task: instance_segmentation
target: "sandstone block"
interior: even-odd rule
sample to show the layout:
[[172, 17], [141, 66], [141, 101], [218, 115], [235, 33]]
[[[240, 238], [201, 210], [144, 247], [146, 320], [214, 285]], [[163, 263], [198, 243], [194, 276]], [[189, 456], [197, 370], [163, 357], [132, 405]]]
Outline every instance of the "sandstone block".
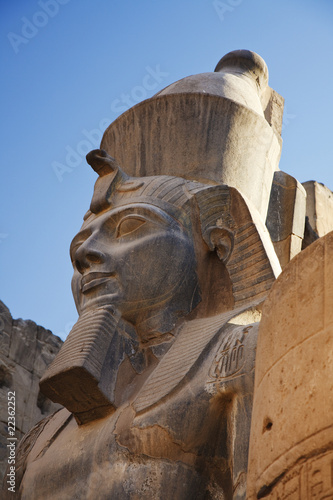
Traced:
[[312, 227], [320, 237], [325, 235], [329, 232], [333, 230], [333, 194], [331, 190], [321, 183], [314, 181], [308, 181], [302, 184], [307, 193], [306, 210], [306, 214], [309, 218], [309, 221]]
[[274, 175], [268, 210], [266, 221], [266, 225], [270, 233], [274, 246], [276, 252], [279, 258], [282, 269], [298, 253], [302, 250], [302, 241], [304, 234], [305, 220], [306, 194], [304, 188], [296, 179], [282, 171], [276, 171]]

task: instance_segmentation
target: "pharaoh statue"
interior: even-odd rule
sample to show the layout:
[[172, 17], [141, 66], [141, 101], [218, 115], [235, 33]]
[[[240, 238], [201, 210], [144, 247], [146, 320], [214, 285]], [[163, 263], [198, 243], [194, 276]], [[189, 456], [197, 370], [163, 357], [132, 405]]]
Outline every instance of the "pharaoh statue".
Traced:
[[[71, 243], [71, 257], [74, 270], [72, 289], [79, 317], [58, 355], [41, 380], [42, 393], [65, 407], [39, 423], [24, 438], [18, 451], [17, 474], [19, 497], [23, 499], [242, 499], [246, 498], [248, 460], [257, 337], [263, 302], [281, 270], [301, 248], [305, 216], [305, 192], [297, 181], [279, 170], [283, 100], [268, 84], [268, 70], [262, 58], [253, 52], [242, 50], [229, 53], [220, 60], [214, 72], [184, 78], [127, 111], [111, 124], [103, 136], [101, 148], [88, 154], [86, 160], [98, 175], [90, 207], [80, 230]], [[288, 202], [288, 212], [281, 217], [281, 205]]]

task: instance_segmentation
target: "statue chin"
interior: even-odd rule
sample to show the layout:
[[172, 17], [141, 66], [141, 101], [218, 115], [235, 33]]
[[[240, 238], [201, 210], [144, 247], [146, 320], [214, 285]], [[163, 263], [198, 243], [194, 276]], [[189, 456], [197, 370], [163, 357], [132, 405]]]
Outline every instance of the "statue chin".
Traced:
[[[65, 406], [75, 417], [80, 424], [101, 418], [114, 412], [116, 408], [115, 395], [119, 369], [125, 357], [129, 359], [131, 366], [138, 375], [149, 365], [147, 350], [160, 345], [175, 340], [175, 327], [182, 317], [186, 316], [187, 311], [182, 312], [172, 305], [160, 304], [156, 310], [146, 307], [142, 310], [129, 312], [122, 318], [120, 311], [110, 304], [111, 295], [102, 294], [86, 300], [78, 320], [69, 334], [61, 350], [42, 378], [40, 383], [41, 389], [50, 399]], [[195, 294], [191, 306], [196, 305], [200, 299], [198, 294]]]
[[103, 308], [96, 308], [87, 311], [81, 315], [69, 334], [61, 350], [40, 381], [41, 391], [51, 399], [63, 405], [74, 414], [78, 422], [81, 423], [104, 416], [113, 412], [115, 408], [112, 398], [115, 382], [109, 377], [107, 390], [105, 390], [106, 380], [104, 375], [104, 384], [100, 384], [111, 349], [116, 350], [118, 345], [114, 341], [118, 322], [110, 310]]

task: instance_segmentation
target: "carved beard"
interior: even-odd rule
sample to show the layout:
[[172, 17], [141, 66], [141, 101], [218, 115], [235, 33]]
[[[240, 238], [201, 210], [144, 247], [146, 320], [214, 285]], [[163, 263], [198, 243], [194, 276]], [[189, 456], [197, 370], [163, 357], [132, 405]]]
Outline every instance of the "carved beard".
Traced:
[[119, 367], [127, 354], [135, 371], [140, 374], [145, 366], [145, 357], [139, 345], [134, 328], [127, 324], [123, 323], [113, 309], [104, 307], [89, 310], [81, 315], [69, 334], [60, 351], [45, 373], [40, 382], [41, 391], [53, 401], [66, 407], [75, 417], [79, 425], [115, 412], [116, 407], [115, 402], [115, 390]]

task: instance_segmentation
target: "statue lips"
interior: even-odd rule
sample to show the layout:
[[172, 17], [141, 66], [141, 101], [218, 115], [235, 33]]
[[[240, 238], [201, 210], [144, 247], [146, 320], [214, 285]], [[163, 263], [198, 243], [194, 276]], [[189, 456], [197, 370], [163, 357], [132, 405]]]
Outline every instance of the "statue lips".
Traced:
[[114, 277], [116, 273], [108, 272], [92, 272], [83, 276], [81, 280], [82, 292], [84, 293], [109, 280], [110, 277]]

